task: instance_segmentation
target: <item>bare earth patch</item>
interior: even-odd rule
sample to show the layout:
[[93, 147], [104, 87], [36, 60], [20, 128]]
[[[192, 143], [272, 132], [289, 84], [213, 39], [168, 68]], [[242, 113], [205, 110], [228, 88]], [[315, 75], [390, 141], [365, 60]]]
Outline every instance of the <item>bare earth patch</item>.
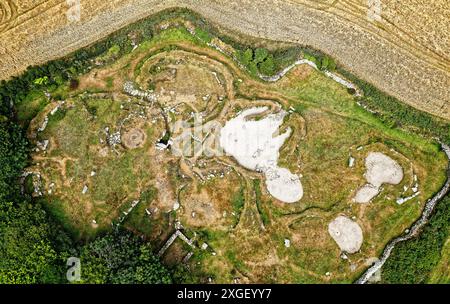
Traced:
[[373, 198], [377, 196], [379, 192], [379, 188], [374, 186], [370, 184], [365, 185], [359, 189], [355, 196], [354, 200], [358, 203], [366, 203], [370, 201]]
[[366, 165], [367, 171], [365, 175], [368, 182], [373, 185], [378, 187], [385, 183], [392, 184], [399, 184], [403, 178], [403, 171], [399, 164], [396, 161], [382, 153], [376, 152], [371, 152], [366, 159]]

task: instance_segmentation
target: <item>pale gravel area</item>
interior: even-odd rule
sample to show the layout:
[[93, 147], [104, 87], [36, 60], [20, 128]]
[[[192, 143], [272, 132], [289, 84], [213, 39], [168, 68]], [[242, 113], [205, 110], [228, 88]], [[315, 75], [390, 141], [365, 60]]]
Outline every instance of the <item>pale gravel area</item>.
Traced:
[[265, 174], [267, 189], [272, 196], [285, 203], [294, 203], [301, 199], [303, 195], [303, 190], [302, 185], [298, 176], [292, 173], [287, 169], [278, 167], [279, 150], [292, 132], [290, 128], [281, 134], [277, 134], [287, 112], [282, 111], [264, 116], [262, 119], [256, 120], [249, 119], [252, 115], [263, 114], [269, 107], [256, 107], [245, 110], [238, 115], [227, 122], [220, 132], [220, 145], [227, 154], [235, 158], [240, 165], [250, 170], [261, 172]]
[[396, 161], [382, 153], [378, 152], [370, 152], [365, 161], [366, 171], [364, 175], [368, 183], [358, 190], [353, 200], [358, 203], [367, 203], [377, 196], [380, 190], [380, 187], [384, 184], [388, 184], [397, 185], [403, 180], [403, 170], [399, 164]]
[[339, 216], [329, 223], [328, 227], [328, 231], [330, 235], [334, 240], [342, 251], [348, 253], [354, 253], [358, 252], [362, 244], [363, 240], [363, 235], [362, 230], [358, 224], [350, 219], [344, 216]]
[[130, 23], [167, 8], [178, 7], [186, 7], [198, 12], [210, 20], [230, 30], [257, 37], [308, 45], [325, 52], [336, 58], [345, 68], [390, 94], [418, 108], [448, 119], [450, 118], [450, 73], [448, 60], [435, 61], [423, 47], [421, 52], [412, 53], [407, 45], [394, 37], [387, 39], [378, 34], [379, 28], [369, 22], [363, 27], [350, 22], [339, 16], [289, 1], [267, 1], [255, 3], [249, 0], [232, 1], [206, 0], [114, 0], [95, 4], [94, 0], [82, 1], [82, 21], [75, 23], [68, 23], [65, 14], [67, 7], [64, 1], [49, 0], [47, 5], [41, 5], [39, 11], [30, 10], [20, 16], [16, 27], [0, 35], [0, 78], [6, 78], [17, 74], [28, 66], [38, 64], [67, 54], [81, 47], [85, 46]]

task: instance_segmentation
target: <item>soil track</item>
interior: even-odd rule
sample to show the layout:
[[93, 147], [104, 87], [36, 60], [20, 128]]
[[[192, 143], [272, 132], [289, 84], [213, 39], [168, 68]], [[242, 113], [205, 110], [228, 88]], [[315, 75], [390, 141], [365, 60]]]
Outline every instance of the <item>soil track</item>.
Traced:
[[[308, 45], [321, 50], [333, 56], [347, 69], [390, 94], [419, 109], [450, 119], [450, 67], [448, 21], [444, 15], [450, 10], [446, 0], [434, 1], [432, 6], [419, 1], [403, 6], [397, 1], [383, 1], [382, 21], [369, 21], [366, 17], [366, 1], [359, 0], [345, 1], [322, 1], [318, 3], [308, 0], [259, 2], [256, 6], [254, 1], [244, 0], [237, 1], [151, 0], [115, 0], [104, 2], [89, 0], [81, 1], [81, 22], [68, 23], [66, 16], [68, 6], [65, 1], [57, 0], [40, 1], [33, 9], [26, 0], [13, 9], [15, 16], [7, 18], [0, 26], [0, 78], [5, 79], [22, 71], [29, 65], [39, 64], [51, 59], [66, 55], [70, 52], [87, 45], [130, 23], [167, 8], [186, 7], [196, 11], [212, 21], [230, 30], [253, 36]], [[4, 0], [0, 2], [14, 8], [14, 0]]]

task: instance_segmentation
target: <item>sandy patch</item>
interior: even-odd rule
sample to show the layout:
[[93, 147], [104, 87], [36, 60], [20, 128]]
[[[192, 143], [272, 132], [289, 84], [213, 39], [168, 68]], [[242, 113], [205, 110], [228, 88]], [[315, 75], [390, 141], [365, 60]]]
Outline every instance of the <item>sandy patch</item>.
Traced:
[[302, 185], [298, 176], [292, 173], [287, 169], [278, 167], [277, 163], [279, 155], [279, 150], [292, 131], [289, 128], [285, 133], [278, 135], [278, 131], [286, 114], [283, 110], [274, 114], [270, 114], [259, 120], [248, 120], [249, 116], [261, 114], [268, 110], [268, 107], [257, 107], [243, 111], [241, 114], [227, 122], [220, 132], [220, 145], [226, 153], [234, 157], [238, 163], [248, 169], [264, 173], [266, 177], [266, 185], [268, 190], [271, 195], [283, 202], [292, 203], [301, 199], [303, 195], [303, 190]]
[[354, 201], [358, 203], [367, 203], [377, 196], [380, 190], [381, 184], [388, 184], [397, 185], [403, 180], [403, 170], [399, 164], [396, 161], [382, 153], [378, 152], [370, 152], [365, 161], [366, 171], [364, 175], [368, 183], [358, 190], [355, 196]]
[[363, 241], [363, 237], [362, 230], [359, 225], [355, 222], [344, 216], [339, 216], [328, 224], [328, 231], [330, 235], [334, 240], [342, 251], [349, 253], [354, 253], [359, 251]]

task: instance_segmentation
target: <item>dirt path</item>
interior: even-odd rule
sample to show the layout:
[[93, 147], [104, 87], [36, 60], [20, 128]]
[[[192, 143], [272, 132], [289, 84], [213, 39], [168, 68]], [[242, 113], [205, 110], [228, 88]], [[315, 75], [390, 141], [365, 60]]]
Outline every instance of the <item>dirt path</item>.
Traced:
[[[398, 9], [395, 3], [385, 6], [387, 16], [377, 23], [365, 21], [364, 5], [353, 6], [359, 10], [346, 12], [346, 3], [341, 3], [325, 8], [317, 7], [313, 1], [266, 1], [258, 4], [257, 10], [253, 1], [245, 0], [236, 1], [152, 0], [114, 0], [102, 3], [91, 0], [82, 1], [81, 22], [68, 23], [66, 16], [67, 5], [59, 0], [49, 0], [41, 2], [36, 8], [22, 9], [20, 3], [15, 16], [2, 23], [3, 31], [0, 35], [0, 78], [4, 79], [22, 72], [27, 66], [41, 63], [67, 54], [81, 47], [85, 46], [130, 23], [167, 8], [178, 7], [186, 7], [195, 10], [212, 21], [231, 30], [252, 36], [308, 45], [321, 50], [335, 57], [345, 68], [390, 94], [420, 109], [445, 118], [450, 119], [450, 60], [445, 54], [445, 39], [438, 39], [435, 44], [431, 34], [424, 37], [406, 32], [410, 29], [403, 24], [393, 24], [393, 17], [401, 16], [404, 12]], [[433, 11], [442, 4], [439, 2], [423, 12], [414, 23], [431, 20], [439, 11]], [[446, 31], [440, 32], [441, 26], [432, 27], [446, 38]], [[39, 22], [44, 22], [44, 26], [34, 26]], [[442, 28], [446, 29], [444, 17]]]

